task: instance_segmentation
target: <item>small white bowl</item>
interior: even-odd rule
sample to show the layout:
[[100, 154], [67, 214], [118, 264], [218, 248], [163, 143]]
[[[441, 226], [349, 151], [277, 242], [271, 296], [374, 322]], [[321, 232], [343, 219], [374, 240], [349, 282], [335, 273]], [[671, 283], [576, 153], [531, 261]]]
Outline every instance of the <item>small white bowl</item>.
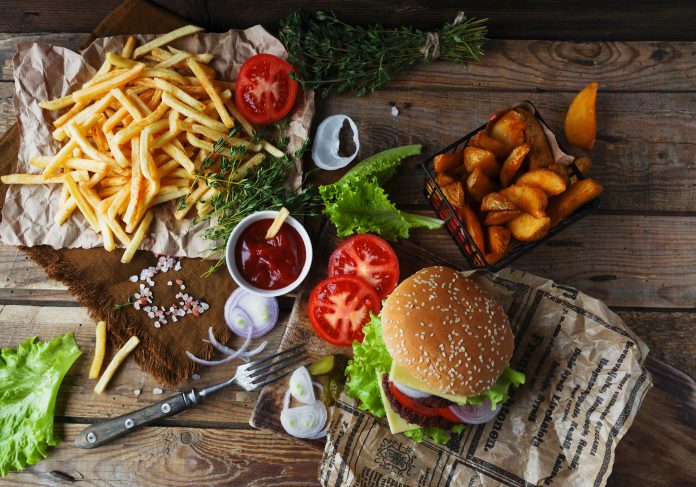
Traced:
[[235, 250], [239, 238], [243, 232], [250, 224], [263, 219], [269, 219], [274, 220], [279, 212], [277, 211], [260, 211], [245, 218], [236, 225], [227, 242], [226, 249], [226, 263], [231, 276], [238, 285], [249, 292], [262, 296], [271, 297], [277, 297], [288, 293], [295, 289], [306, 277], [310, 269], [313, 257], [313, 250], [312, 243], [307, 232], [300, 222], [291, 216], [288, 216], [285, 222], [293, 227], [301, 237], [305, 247], [305, 262], [300, 274], [294, 282], [283, 288], [272, 290], [266, 290], [255, 287], [244, 278], [237, 266]]

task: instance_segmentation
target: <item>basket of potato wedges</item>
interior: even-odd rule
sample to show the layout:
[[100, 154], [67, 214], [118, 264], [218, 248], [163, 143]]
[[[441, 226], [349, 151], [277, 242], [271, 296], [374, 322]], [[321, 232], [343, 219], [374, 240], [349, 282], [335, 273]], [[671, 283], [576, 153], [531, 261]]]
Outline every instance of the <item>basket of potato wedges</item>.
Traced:
[[587, 156], [575, 158], [561, 148], [556, 138], [531, 103], [525, 102], [513, 108], [496, 113], [487, 123], [440, 151], [422, 164], [426, 174], [425, 193], [439, 217], [447, 221], [446, 227], [472, 268], [485, 268], [496, 271], [509, 265], [512, 261], [597, 208], [602, 187], [597, 181], [586, 176], [592, 163]]

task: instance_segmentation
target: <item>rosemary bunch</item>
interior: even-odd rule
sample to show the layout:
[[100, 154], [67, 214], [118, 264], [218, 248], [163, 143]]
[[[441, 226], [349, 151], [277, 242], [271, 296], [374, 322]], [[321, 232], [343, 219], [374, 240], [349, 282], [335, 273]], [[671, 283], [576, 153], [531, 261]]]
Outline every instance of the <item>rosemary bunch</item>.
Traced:
[[[204, 231], [203, 237], [212, 242], [208, 250], [212, 253], [224, 250], [228, 238], [235, 227], [243, 218], [257, 211], [270, 210], [279, 210], [284, 206], [295, 216], [315, 216], [321, 213], [321, 200], [315, 187], [306, 181], [307, 174], [300, 190], [296, 191], [286, 186], [288, 177], [293, 168], [294, 163], [290, 156], [274, 157], [268, 155], [258, 167], [240, 179], [235, 176], [242, 165], [246, 154], [245, 147], [230, 147], [226, 140], [221, 138], [214, 145], [214, 151], [202, 161], [200, 173], [195, 177], [204, 180], [209, 186], [220, 190], [209, 200], [213, 211], [198, 221], [213, 221], [212, 225]], [[287, 141], [279, 129], [276, 145], [284, 151]], [[295, 157], [300, 158], [309, 146], [309, 139], [295, 152]], [[211, 266], [206, 275], [212, 273], [224, 263], [224, 256]], [[252, 140], [257, 142], [264, 136], [258, 132]], [[236, 133], [234, 128], [227, 137], [234, 137]], [[215, 170], [211, 170], [216, 162]]]
[[407, 70], [418, 63], [428, 63], [437, 58], [463, 64], [479, 60], [483, 54], [482, 47], [486, 39], [486, 19], [467, 19], [461, 14], [454, 22], [446, 24], [439, 33], [430, 33], [409, 27], [385, 28], [379, 25], [368, 27], [353, 26], [340, 21], [335, 15], [318, 11], [313, 16], [297, 9], [282, 21], [279, 35], [289, 54], [288, 59], [295, 68], [304, 87], [314, 89], [324, 97], [330, 93], [357, 92], [358, 97], [365, 95], [386, 84], [392, 75]]

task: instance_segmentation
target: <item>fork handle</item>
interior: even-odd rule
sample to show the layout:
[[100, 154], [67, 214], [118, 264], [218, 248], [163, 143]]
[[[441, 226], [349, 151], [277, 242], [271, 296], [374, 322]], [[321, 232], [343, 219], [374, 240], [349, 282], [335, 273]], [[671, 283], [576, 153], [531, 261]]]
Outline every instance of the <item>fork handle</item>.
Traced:
[[157, 403], [136, 411], [132, 412], [94, 424], [86, 428], [78, 434], [75, 440], [75, 444], [78, 448], [89, 449], [95, 448], [127, 434], [141, 427], [151, 423], [180, 413], [197, 403], [200, 397], [195, 389], [187, 393], [178, 393]]

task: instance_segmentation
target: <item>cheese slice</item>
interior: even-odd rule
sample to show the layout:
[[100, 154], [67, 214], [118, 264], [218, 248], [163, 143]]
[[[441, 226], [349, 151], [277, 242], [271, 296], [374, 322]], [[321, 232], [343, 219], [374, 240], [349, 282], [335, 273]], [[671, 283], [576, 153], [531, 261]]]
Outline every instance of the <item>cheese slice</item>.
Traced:
[[383, 373], [378, 372], [377, 374], [379, 387], [382, 400], [385, 408], [387, 420], [392, 434], [395, 434], [420, 428], [419, 425], [408, 423], [399, 415], [393, 410], [383, 389]]
[[389, 373], [389, 379], [397, 382], [407, 387], [446, 399], [459, 404], [464, 404], [468, 401], [466, 397], [443, 393], [435, 389], [419, 378], [414, 376], [410, 372], [393, 361], [391, 369]]

